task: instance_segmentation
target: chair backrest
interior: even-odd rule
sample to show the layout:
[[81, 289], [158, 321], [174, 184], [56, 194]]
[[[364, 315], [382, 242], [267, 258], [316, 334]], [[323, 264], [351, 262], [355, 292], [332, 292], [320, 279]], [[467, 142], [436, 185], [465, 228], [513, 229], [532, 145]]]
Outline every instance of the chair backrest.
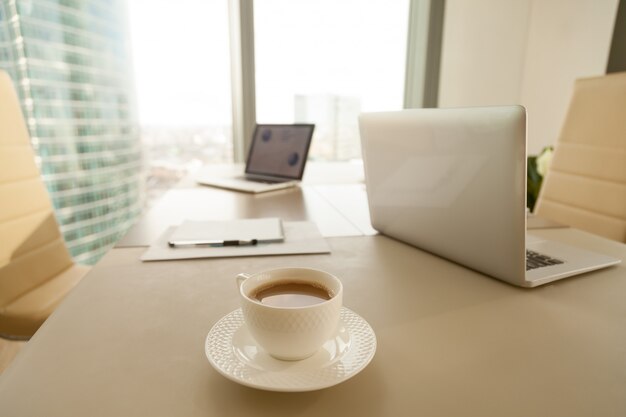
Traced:
[[50, 199], [35, 162], [35, 157], [17, 96], [10, 78], [5, 72], [0, 70], [0, 309], [4, 306], [68, 268], [73, 264], [62, 237], [54, 215]]
[[539, 215], [577, 228], [615, 240], [626, 242], [626, 72], [599, 77], [576, 80], [573, 95], [560, 137], [556, 145], [552, 161], [540, 193], [535, 212]]

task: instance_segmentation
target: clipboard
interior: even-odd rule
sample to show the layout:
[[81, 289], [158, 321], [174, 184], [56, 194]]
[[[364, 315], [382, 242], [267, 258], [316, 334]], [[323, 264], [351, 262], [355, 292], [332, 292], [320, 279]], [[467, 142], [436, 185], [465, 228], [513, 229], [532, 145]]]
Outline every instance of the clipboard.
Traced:
[[165, 230], [159, 238], [139, 257], [142, 262], [193, 259], [262, 256], [308, 254], [322, 254], [331, 252], [330, 247], [313, 222], [301, 221], [299, 222], [284, 222], [284, 241], [272, 243], [262, 243], [255, 245], [232, 247], [228, 246], [218, 247], [205, 246], [201, 247], [190, 247], [172, 248], [167, 245], [176, 227], [171, 227]]

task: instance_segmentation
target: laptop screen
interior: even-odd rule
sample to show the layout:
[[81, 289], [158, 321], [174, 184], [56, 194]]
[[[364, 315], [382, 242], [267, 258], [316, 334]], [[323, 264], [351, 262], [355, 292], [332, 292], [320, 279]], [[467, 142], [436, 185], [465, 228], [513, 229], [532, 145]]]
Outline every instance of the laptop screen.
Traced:
[[366, 184], [372, 224], [377, 231], [476, 270], [512, 282], [523, 279], [525, 266], [525, 244], [526, 112], [522, 106], [491, 106], [493, 107], [411, 109], [399, 111], [361, 114], [359, 122], [363, 149]]
[[314, 124], [297, 124], [281, 125], [275, 124], [269, 125], [265, 124], [256, 126], [248, 155], [245, 173], [249, 174], [269, 176], [298, 180], [302, 178], [314, 128]]

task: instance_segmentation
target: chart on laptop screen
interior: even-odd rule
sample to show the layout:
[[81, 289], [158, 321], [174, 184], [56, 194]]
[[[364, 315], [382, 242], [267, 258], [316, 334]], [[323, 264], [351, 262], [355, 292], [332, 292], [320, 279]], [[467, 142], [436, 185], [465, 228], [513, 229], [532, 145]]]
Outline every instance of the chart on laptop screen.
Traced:
[[307, 157], [312, 131], [312, 127], [308, 125], [258, 125], [252, 143], [246, 172], [252, 174], [274, 175], [289, 178], [301, 178], [303, 165]]

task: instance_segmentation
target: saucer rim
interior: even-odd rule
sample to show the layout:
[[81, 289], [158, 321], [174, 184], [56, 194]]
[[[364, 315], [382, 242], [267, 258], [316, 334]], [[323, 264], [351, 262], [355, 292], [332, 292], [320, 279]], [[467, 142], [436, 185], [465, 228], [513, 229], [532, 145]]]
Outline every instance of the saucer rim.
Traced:
[[[355, 316], [365, 324], [371, 336], [371, 350], [365, 360], [349, 374], [326, 383], [321, 384], [308, 387], [286, 387], [270, 386], [252, 382], [238, 378], [234, 375], [223, 370], [217, 365], [209, 354], [208, 344], [212, 333], [217, 326], [221, 324], [224, 319], [242, 309], [238, 308], [221, 317], [211, 328], [206, 336], [204, 345], [205, 355], [213, 369], [226, 378], [241, 385], [262, 390], [276, 392], [310, 392], [332, 387], [352, 378], [358, 374], [369, 365], [373, 359], [377, 350], [377, 339], [374, 331], [370, 324], [362, 317], [349, 308], [342, 306], [342, 311]], [[246, 326], [245, 321], [232, 332], [233, 336], [241, 327]], [[232, 359], [240, 363], [244, 363], [233, 354]], [[350, 331], [349, 325], [344, 322], [344, 326]], [[350, 346], [348, 353], [355, 348]], [[276, 371], [267, 371], [271, 373], [281, 373]], [[354, 336], [350, 333], [351, 340]], [[231, 338], [230, 346], [233, 346]], [[312, 368], [314, 369], [324, 369], [323, 368]]]

